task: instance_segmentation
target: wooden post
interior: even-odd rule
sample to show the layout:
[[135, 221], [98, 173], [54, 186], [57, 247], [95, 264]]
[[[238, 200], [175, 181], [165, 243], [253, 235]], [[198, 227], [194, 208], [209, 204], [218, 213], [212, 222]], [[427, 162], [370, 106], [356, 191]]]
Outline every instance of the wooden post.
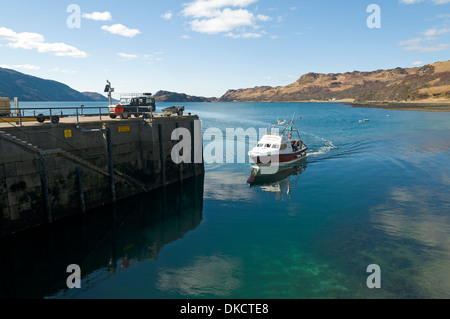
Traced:
[[47, 174], [45, 164], [45, 159], [42, 157], [39, 158], [40, 172], [41, 182], [44, 200], [45, 202], [47, 214], [47, 219], [48, 223], [52, 223], [53, 221], [52, 215], [50, 198], [48, 185]]

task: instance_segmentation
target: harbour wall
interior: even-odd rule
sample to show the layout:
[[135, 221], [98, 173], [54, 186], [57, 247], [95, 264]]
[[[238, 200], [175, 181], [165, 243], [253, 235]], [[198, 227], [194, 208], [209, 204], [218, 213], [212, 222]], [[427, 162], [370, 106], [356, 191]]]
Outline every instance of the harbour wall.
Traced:
[[200, 175], [135, 196], [127, 200], [117, 202], [115, 219], [112, 213], [113, 207], [109, 205], [96, 209], [94, 214], [78, 215], [59, 221], [57, 227], [40, 227], [0, 240], [0, 249], [4, 262], [0, 264], [0, 273], [5, 275], [0, 276], [0, 299], [15, 299], [70, 298], [70, 293], [67, 289], [67, 265], [78, 264], [82, 270], [82, 287], [95, 285], [104, 280], [106, 276], [126, 271], [127, 265], [156, 260], [165, 246], [182, 238], [199, 226], [203, 219], [203, 210], [204, 176]]
[[[202, 155], [195, 154], [202, 146], [201, 124], [197, 116], [193, 115], [179, 117], [158, 117], [151, 120], [136, 119], [97, 121], [61, 121], [58, 125], [49, 123], [7, 127], [3, 123], [0, 132], [0, 237], [6, 236], [34, 227], [52, 223], [76, 214], [92, 212], [96, 208], [165, 186], [195, 176], [204, 174]], [[189, 131], [192, 145], [191, 152], [191, 163], [176, 164], [172, 158], [172, 150], [179, 141], [172, 139], [172, 132], [178, 128], [184, 128]]]

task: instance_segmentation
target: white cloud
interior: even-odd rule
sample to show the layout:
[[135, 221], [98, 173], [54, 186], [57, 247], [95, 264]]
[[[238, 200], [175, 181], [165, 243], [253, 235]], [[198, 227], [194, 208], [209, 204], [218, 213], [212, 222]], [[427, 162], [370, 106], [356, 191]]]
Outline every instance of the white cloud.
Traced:
[[101, 29], [108, 32], [112, 34], [119, 35], [124, 37], [128, 37], [132, 38], [141, 33], [138, 29], [131, 29], [121, 24], [116, 24], [109, 26], [105, 25], [101, 27]]
[[236, 38], [256, 38], [261, 37], [262, 33], [248, 32], [247, 28], [254, 30], [260, 28], [256, 23], [259, 21], [265, 22], [271, 20], [271, 17], [260, 14], [256, 15], [248, 10], [244, 8], [258, 1], [256, 0], [196, 0], [186, 4], [182, 14], [183, 16], [194, 19], [189, 22], [191, 30], [201, 33], [213, 34], [226, 33], [225, 36]]
[[405, 50], [409, 50], [424, 53], [433, 52], [442, 51], [446, 50], [450, 48], [450, 44], [436, 44], [438, 45], [430, 46], [421, 46], [405, 48]]
[[450, 44], [436, 44], [431, 41], [436, 40], [436, 38], [413, 38], [408, 40], [400, 42], [399, 45], [403, 47], [403, 49], [409, 51], [413, 51], [423, 53], [440, 51], [447, 50], [450, 46]]
[[227, 8], [222, 11], [216, 16], [212, 18], [208, 19], [198, 19], [194, 20], [190, 23], [192, 30], [202, 33], [206, 33], [213, 34], [217, 33], [226, 32], [245, 26], [254, 26], [254, 15], [248, 11], [240, 9], [238, 10], [234, 10]]
[[263, 22], [271, 20], [271, 17], [259, 14], [258, 14], [256, 18], [256, 19], [260, 21], [265, 21]]
[[130, 61], [140, 59], [138, 60], [149, 61], [161, 61], [165, 60], [160, 56], [164, 53], [160, 52], [155, 52], [152, 54], [138, 54], [120, 53], [116, 54], [123, 59], [120, 61]]
[[146, 60], [155, 61], [161, 61], [165, 60], [161, 57], [162, 53], [163, 52], [156, 52], [152, 54], [147, 54], [142, 56], [142, 59]]
[[433, 29], [429, 29], [421, 33], [428, 37], [433, 37], [439, 35], [445, 34], [446, 33], [450, 33], [450, 28], [445, 28], [439, 29], [435, 28]]
[[220, 13], [220, 9], [227, 7], [239, 7], [241, 8], [246, 7], [253, 3], [257, 2], [257, 0], [196, 0], [192, 2], [185, 4], [186, 8], [182, 12], [183, 15], [196, 18], [211, 18], [216, 16]]
[[124, 59], [127, 60], [133, 60], [139, 58], [139, 55], [135, 54], [119, 53], [118, 52], [118, 56], [119, 56]]
[[437, 28], [428, 29], [420, 33], [424, 36], [420, 37], [412, 38], [408, 40], [399, 42], [399, 46], [402, 46], [404, 50], [418, 52], [422, 53], [431, 52], [442, 51], [446, 50], [450, 47], [450, 43], [436, 43], [440, 40], [439, 36], [450, 32], [450, 28], [447, 27]]
[[161, 17], [165, 20], [171, 20], [173, 16], [172, 12], [169, 11], [169, 12], [164, 13]]
[[110, 21], [112, 20], [112, 16], [111, 13], [106, 11], [107, 12], [99, 12], [87, 13], [83, 13], [82, 17], [86, 19], [88, 19], [96, 21]]
[[259, 33], [245, 33], [235, 34], [231, 32], [224, 35], [227, 37], [236, 38], [236, 39], [239, 38], [249, 39], [250, 38], [260, 38], [262, 35]]
[[414, 66], [420, 66], [424, 64], [423, 61], [414, 61], [416, 62], [412, 62], [411, 65]]
[[424, 42], [424, 38], [411, 38], [411, 39], [399, 42], [399, 45], [402, 46], [414, 46], [419, 45], [423, 40]]
[[191, 39], [190, 36], [186, 35], [182, 35], [181, 38], [184, 39]]
[[88, 56], [88, 54], [72, 46], [68, 45], [64, 43], [46, 43], [43, 35], [36, 33], [25, 32], [19, 33], [14, 32], [13, 30], [2, 27], [0, 27], [0, 40], [4, 40], [8, 42], [7, 45], [8, 47], [16, 49], [21, 48], [21, 49], [32, 50], [34, 49], [41, 53], [48, 53], [57, 56], [63, 56], [79, 58], [84, 58]]
[[0, 65], [0, 67], [10, 69], [18, 69], [35, 70], [39, 70], [40, 68], [39, 66], [27, 64], [22, 64], [24, 65], [10, 65], [12, 66], [6, 65]]

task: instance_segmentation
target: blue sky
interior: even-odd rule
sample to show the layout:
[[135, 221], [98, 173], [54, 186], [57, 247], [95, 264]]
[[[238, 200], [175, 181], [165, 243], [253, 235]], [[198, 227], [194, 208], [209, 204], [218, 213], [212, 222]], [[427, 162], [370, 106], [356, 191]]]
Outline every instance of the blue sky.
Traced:
[[[286, 85], [295, 81], [303, 74], [310, 72], [335, 73], [358, 70], [367, 71], [397, 67], [408, 67], [449, 60], [450, 52], [450, 0], [285, 0], [281, 1], [259, 0], [233, 0], [97, 1], [25, 0], [7, 1], [1, 2], [0, 21], [0, 66], [37, 76], [62, 82], [79, 91], [102, 91], [108, 78], [119, 93], [167, 90], [195, 95], [220, 97], [229, 89], [245, 88], [265, 85], [276, 86]], [[373, 12], [366, 12], [369, 4], [377, 4], [381, 10], [381, 28], [369, 28], [366, 21]], [[67, 9], [72, 3], [80, 10], [80, 24], [75, 20], [77, 11]]]

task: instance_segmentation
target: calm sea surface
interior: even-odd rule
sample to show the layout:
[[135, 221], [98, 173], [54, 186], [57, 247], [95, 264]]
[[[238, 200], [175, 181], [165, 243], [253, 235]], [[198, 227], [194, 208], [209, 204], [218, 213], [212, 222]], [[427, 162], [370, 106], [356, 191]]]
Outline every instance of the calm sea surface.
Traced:
[[[297, 167], [251, 186], [246, 182], [253, 171], [249, 163], [206, 164], [206, 175], [117, 204], [117, 221], [112, 218], [113, 207], [107, 207], [89, 215], [87, 221], [76, 218], [0, 242], [0, 297], [25, 298], [269, 298], [450, 298], [450, 113], [390, 111], [379, 109], [353, 108], [340, 104], [186, 103], [186, 111], [198, 114], [203, 122], [203, 130], [217, 128], [225, 134], [227, 128], [267, 128], [278, 119], [289, 119], [295, 114], [296, 123], [310, 151], [308, 158]], [[69, 290], [66, 286], [68, 264], [79, 264], [82, 271], [82, 289]], [[367, 267], [373, 264], [380, 265], [382, 289], [367, 289]], [[22, 107], [56, 107], [79, 106], [81, 103], [22, 103]], [[224, 157], [236, 158], [235, 149], [224, 149]], [[236, 143], [251, 148], [248, 138]], [[104, 105], [100, 103], [84, 103], [86, 107]], [[158, 110], [173, 104], [159, 103]], [[205, 148], [212, 142], [204, 141]]]

